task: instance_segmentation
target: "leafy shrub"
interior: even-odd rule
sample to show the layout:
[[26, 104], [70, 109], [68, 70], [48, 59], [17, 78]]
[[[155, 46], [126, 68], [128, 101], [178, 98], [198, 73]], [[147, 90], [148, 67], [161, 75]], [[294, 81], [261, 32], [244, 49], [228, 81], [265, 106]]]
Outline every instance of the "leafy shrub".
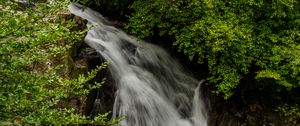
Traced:
[[1, 29], [0, 36], [0, 125], [53, 125], [88, 124], [96, 124], [109, 125], [117, 122], [117, 119], [110, 120], [106, 118], [107, 114], [97, 116], [94, 120], [84, 116], [80, 113], [76, 113], [74, 108], [69, 108], [61, 107], [58, 103], [62, 100], [70, 98], [70, 96], [77, 96], [86, 95], [92, 89], [100, 87], [103, 82], [87, 86], [87, 81], [95, 77], [98, 71], [106, 67], [105, 63], [90, 72], [86, 75], [81, 75], [75, 79], [68, 79], [58, 75], [57, 70], [63, 67], [59, 65], [55, 66], [50, 66], [44, 71], [39, 71], [30, 67], [33, 63], [43, 62], [50, 57], [56, 57], [60, 55], [68, 55], [68, 52], [74, 43], [81, 42], [85, 34], [86, 30], [75, 29], [77, 26], [75, 18], [68, 18], [57, 16], [61, 13], [67, 12], [68, 1], [60, 2], [49, 0], [45, 3], [40, 3], [21, 12], [19, 3], [12, 1], [1, 1], [0, 8], [0, 25]]
[[291, 106], [286, 104], [287, 105], [284, 105], [280, 107], [277, 108], [277, 112], [278, 111], [283, 115], [280, 115], [286, 118], [284, 122], [283, 121], [284, 125], [295, 125], [300, 122], [300, 108], [299, 110], [300, 106], [299, 105], [295, 105]]
[[270, 78], [276, 80], [277, 85], [292, 88], [299, 86], [300, 82], [300, 61], [300, 47], [299, 43], [300, 39], [300, 14], [299, 3], [295, 0], [275, 0], [271, 1], [259, 0], [243, 0], [239, 1], [229, 0], [155, 0], [138, 0], [133, 3], [132, 8], [135, 12], [129, 17], [129, 22], [126, 28], [133, 34], [142, 38], [148, 37], [155, 34], [166, 35], [176, 38], [174, 45], [190, 59], [196, 59], [199, 64], [207, 63], [210, 74], [208, 80], [212, 83], [216, 84], [217, 89], [216, 92], [224, 94], [224, 98], [228, 98], [233, 94], [232, 90], [238, 85], [241, 79], [252, 70], [257, 74], [256, 79]]

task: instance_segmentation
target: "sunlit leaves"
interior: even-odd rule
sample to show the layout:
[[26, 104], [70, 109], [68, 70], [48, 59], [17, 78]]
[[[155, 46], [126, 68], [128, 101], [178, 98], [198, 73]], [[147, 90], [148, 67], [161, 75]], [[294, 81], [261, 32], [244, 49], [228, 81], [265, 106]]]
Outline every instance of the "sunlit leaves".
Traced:
[[[127, 27], [133, 34], [143, 38], [150, 36], [154, 34], [163, 35], [167, 34], [176, 39], [174, 45], [187, 56], [190, 60], [197, 59], [200, 64], [207, 62], [210, 73], [209, 81], [215, 83], [217, 88], [216, 92], [224, 94], [225, 98], [229, 97], [233, 94], [232, 90], [240, 83], [240, 79], [254, 67], [256, 68], [257, 78], [268, 78], [275, 79], [277, 84], [289, 88], [298, 86], [300, 82], [299, 74], [300, 70], [299, 60], [300, 58], [298, 49], [300, 38], [299, 34], [300, 30], [300, 10], [297, 1], [293, 0], [277, 0], [273, 1], [255, 0], [230, 1], [208, 0], [174, 0], [176, 1], [164, 0], [151, 1], [145, 0], [134, 1], [134, 3], [131, 8], [135, 11], [129, 19], [129, 23]], [[154, 29], [158, 29], [154, 33]]]
[[[67, 66], [62, 66], [58, 63], [54, 64], [48, 64], [39, 68], [35, 68], [36, 64], [47, 62], [56, 58], [62, 57], [66, 59], [69, 58], [69, 52], [74, 43], [81, 42], [86, 31], [76, 27], [76, 20], [67, 13], [67, 9], [68, 1], [56, 2], [58, 1], [49, 0], [45, 3], [37, 3], [35, 6], [29, 7], [24, 10], [19, 9], [18, 3], [14, 1], [7, 1], [1, 2], [0, 21], [1, 32], [0, 33], [0, 125], [64, 125], [87, 124], [98, 124], [95, 120], [82, 115], [75, 112], [74, 108], [69, 108], [59, 105], [60, 101], [70, 98], [70, 96], [80, 96], [87, 95], [90, 90], [100, 87], [104, 82], [100, 82], [95, 84], [87, 84], [88, 81], [95, 77], [98, 72], [106, 67], [105, 63], [85, 75], [81, 75], [77, 78], [73, 79], [71, 77], [68, 79], [58, 75], [57, 71], [62, 68]], [[107, 115], [99, 115], [96, 119], [109, 122]]]

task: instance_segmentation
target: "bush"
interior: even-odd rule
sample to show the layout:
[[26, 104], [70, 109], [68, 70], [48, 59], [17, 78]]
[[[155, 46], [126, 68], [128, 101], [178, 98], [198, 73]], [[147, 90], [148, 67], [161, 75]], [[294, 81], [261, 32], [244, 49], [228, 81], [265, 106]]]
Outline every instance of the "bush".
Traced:
[[51, 57], [55, 57], [67, 55], [73, 44], [82, 41], [87, 30], [78, 30], [75, 18], [68, 18], [60, 16], [60, 13], [67, 12], [68, 1], [60, 2], [49, 0], [45, 3], [38, 3], [29, 8], [20, 8], [20, 3], [12, 1], [2, 1], [0, 7], [0, 25], [1, 29], [0, 36], [0, 125], [53, 125], [88, 124], [96, 124], [109, 125], [118, 121], [117, 119], [107, 120], [107, 114], [97, 116], [94, 120], [79, 113], [75, 113], [75, 108], [68, 108], [60, 106], [59, 102], [72, 96], [79, 96], [88, 94], [91, 89], [98, 88], [104, 82], [86, 86], [87, 82], [95, 76], [99, 70], [105, 68], [105, 63], [88, 73], [86, 76], [82, 75], [75, 79], [65, 78], [59, 75], [56, 71], [65, 66], [57, 65], [50, 65], [41, 72], [31, 67], [34, 63], [43, 62]]
[[176, 39], [174, 45], [190, 59], [196, 59], [199, 64], [208, 63], [209, 75], [208, 80], [217, 87], [216, 92], [224, 94], [224, 98], [228, 98], [233, 94], [233, 90], [239, 83], [242, 78], [251, 72], [256, 74], [256, 79], [259, 80], [266, 78], [271, 78], [280, 86], [289, 89], [300, 86], [300, 47], [299, 43], [300, 39], [300, 14], [299, 3], [294, 0], [276, 0], [272, 1], [256, 0], [245, 0], [239, 1], [225, 0], [221, 1], [217, 0], [139, 0], [134, 2], [131, 7], [134, 11], [126, 28], [133, 34], [142, 38], [148, 37], [156, 34], [163, 35], [167, 35]]
[[277, 108], [277, 111], [279, 111], [282, 117], [285, 117], [285, 121], [282, 123], [285, 125], [295, 125], [299, 123], [300, 121], [300, 112], [299, 105], [295, 105], [291, 106], [286, 104], [286, 105], [281, 106]]

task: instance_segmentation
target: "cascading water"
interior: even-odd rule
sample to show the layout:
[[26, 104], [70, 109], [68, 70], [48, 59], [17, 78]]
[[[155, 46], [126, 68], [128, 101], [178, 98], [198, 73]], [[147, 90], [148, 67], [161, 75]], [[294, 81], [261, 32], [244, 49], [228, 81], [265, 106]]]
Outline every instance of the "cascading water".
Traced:
[[120, 126], [207, 126], [207, 115], [204, 103], [202, 101], [199, 88], [202, 82], [195, 79], [187, 74], [177, 61], [170, 57], [168, 53], [161, 48], [152, 44], [147, 43], [143, 41], [137, 41], [137, 39], [116, 28], [100, 14], [88, 8], [85, 8], [80, 5], [71, 4], [68, 9], [74, 14], [88, 20], [87, 26], [90, 28], [85, 39], [86, 43], [102, 55], [109, 63], [109, 68], [116, 82], [117, 90], [115, 96], [115, 101], [113, 111], [113, 117], [125, 117], [125, 119], [121, 121]]

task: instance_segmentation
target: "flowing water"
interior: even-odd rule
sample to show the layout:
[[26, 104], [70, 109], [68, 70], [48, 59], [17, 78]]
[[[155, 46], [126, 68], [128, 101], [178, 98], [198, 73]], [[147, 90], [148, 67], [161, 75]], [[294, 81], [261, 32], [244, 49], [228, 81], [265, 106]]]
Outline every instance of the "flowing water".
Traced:
[[88, 20], [87, 26], [90, 28], [85, 38], [85, 42], [103, 56], [109, 63], [109, 68], [116, 83], [117, 90], [115, 93], [115, 100], [113, 108], [113, 117], [126, 117], [117, 125], [122, 126], [207, 126], [207, 114], [206, 109], [201, 97], [200, 88], [202, 82], [188, 75], [180, 64], [174, 59], [163, 49], [155, 45], [143, 41], [139, 41], [135, 38], [116, 28], [100, 14], [88, 8], [83, 8], [79, 5], [71, 4], [68, 9], [74, 14]]

